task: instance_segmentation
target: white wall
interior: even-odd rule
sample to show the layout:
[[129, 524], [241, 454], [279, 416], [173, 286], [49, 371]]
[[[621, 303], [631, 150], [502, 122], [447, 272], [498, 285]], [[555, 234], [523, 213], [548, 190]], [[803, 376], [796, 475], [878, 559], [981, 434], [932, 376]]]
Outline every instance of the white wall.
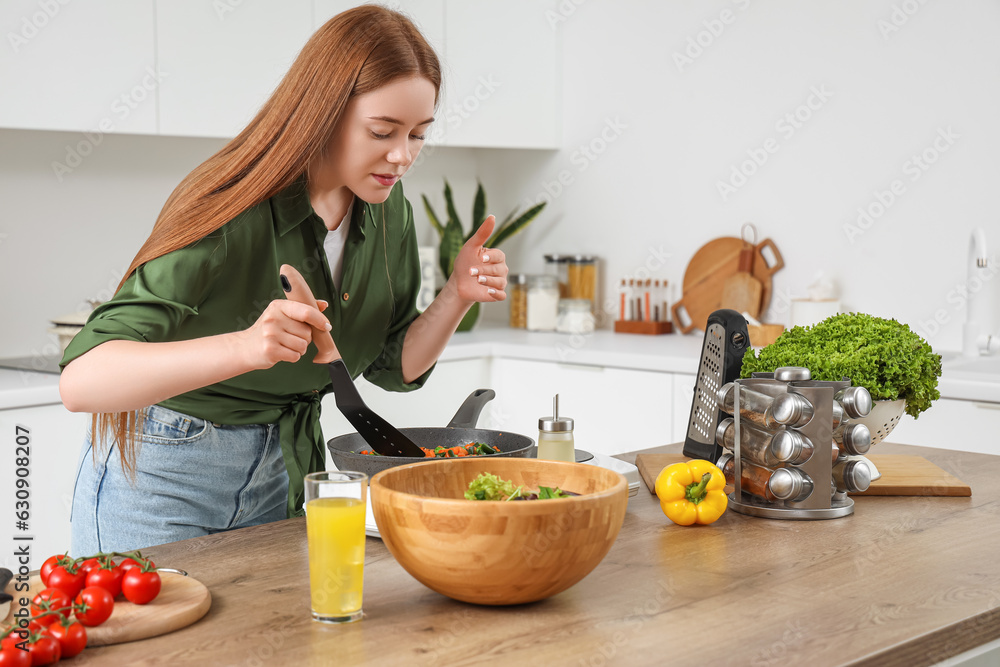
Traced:
[[[839, 2], [739, 1], [566, 0], [554, 28], [563, 40], [563, 151], [435, 149], [405, 180], [426, 243], [434, 241], [418, 196], [425, 191], [441, 207], [441, 175], [451, 179], [462, 215], [470, 210], [476, 174], [483, 180], [497, 215], [547, 196], [552, 203], [531, 228], [505, 245], [512, 271], [541, 271], [543, 252], [588, 252], [605, 257], [604, 289], [656, 258], [650, 247], [670, 254], [658, 274], [678, 286], [693, 252], [713, 237], [738, 235], [741, 224], [750, 220], [782, 250], [787, 266], [775, 276], [775, 301], [765, 320], [787, 322], [782, 303], [799, 296], [820, 270], [838, 279], [845, 307], [906, 321], [939, 349], [958, 349], [964, 309], [956, 291], [965, 281], [965, 256], [970, 229], [985, 226], [994, 252], [1000, 243], [997, 201], [1000, 88], [1000, 4], [983, 0], [954, 3], [893, 0], [843, 0]], [[61, 183], [50, 167], [81, 134], [0, 130], [0, 275], [5, 326], [0, 329], [0, 356], [31, 354], [54, 346], [45, 332], [47, 318], [73, 310], [85, 299], [106, 294], [147, 234], [166, 196], [187, 171], [222, 145], [218, 140], [110, 135]], [[736, 192], [723, 199], [716, 184], [770, 138], [779, 147]], [[897, 178], [905, 190], [870, 228], [850, 238], [844, 229]], [[905, 168], [910, 157], [932, 147], [939, 131], [949, 129], [957, 138], [915, 182]], [[776, 124], [807, 102], [814, 88], [829, 94], [791, 136]], [[879, 27], [904, 7], [914, 13], [895, 31], [883, 37]], [[706, 45], [693, 61], [679, 68], [674, 57], [700, 38]], [[505, 306], [486, 308], [487, 320], [503, 321]], [[579, 147], [593, 143], [599, 154], [586, 159]], [[561, 171], [570, 183], [552, 196]], [[929, 327], [936, 312], [945, 323]]]
[[[605, 289], [654, 258], [649, 248], [663, 248], [672, 255], [659, 273], [677, 286], [694, 251], [715, 236], [738, 236], [742, 223], [751, 221], [782, 250], [787, 267], [775, 275], [775, 297], [767, 321], [789, 322], [778, 298], [800, 298], [820, 270], [838, 279], [845, 308], [900, 319], [925, 336], [936, 349], [959, 349], [964, 311], [958, 290], [966, 281], [965, 262], [970, 229], [984, 225], [994, 254], [1000, 246], [1000, 213], [996, 194], [1000, 171], [1000, 4], [988, 1], [844, 0], [836, 2], [593, 0], [560, 4], [575, 9], [556, 25], [564, 40], [563, 87], [564, 149], [557, 154], [481, 151], [483, 180], [504, 180], [516, 198], [550, 198], [546, 215], [507, 248], [523, 270], [541, 271], [543, 252], [590, 252], [606, 257]], [[724, 199], [716, 185], [770, 137], [778, 147], [741, 188]], [[856, 223], [858, 207], [867, 207], [898, 178], [905, 190], [871, 227], [849, 238], [844, 226]], [[939, 131], [950, 129], [958, 138], [915, 182], [905, 167], [910, 158], [933, 146]], [[814, 88], [830, 93], [793, 134], [775, 125], [808, 101]], [[677, 66], [674, 53], [684, 54], [690, 39], [708, 44], [692, 62]], [[898, 30], [881, 33], [880, 21], [893, 28], [893, 14], [908, 18]], [[603, 151], [590, 162], [578, 147], [592, 143]], [[573, 182], [553, 197], [561, 171]], [[600, 138], [610, 123], [621, 123], [620, 134], [608, 128], [604, 146]], [[947, 323], [935, 327], [935, 312]], [[724, 10], [731, 23], [718, 22]]]

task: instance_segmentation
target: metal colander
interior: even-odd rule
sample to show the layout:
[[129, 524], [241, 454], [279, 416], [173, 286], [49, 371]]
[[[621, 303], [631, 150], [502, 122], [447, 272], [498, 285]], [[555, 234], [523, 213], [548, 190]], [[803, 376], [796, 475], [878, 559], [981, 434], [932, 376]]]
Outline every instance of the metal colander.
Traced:
[[892, 401], [886, 400], [879, 400], [873, 401], [872, 409], [868, 416], [858, 419], [850, 420], [854, 423], [861, 423], [868, 427], [871, 434], [871, 445], [874, 446], [886, 438], [892, 431], [903, 416], [905, 408], [905, 398]]

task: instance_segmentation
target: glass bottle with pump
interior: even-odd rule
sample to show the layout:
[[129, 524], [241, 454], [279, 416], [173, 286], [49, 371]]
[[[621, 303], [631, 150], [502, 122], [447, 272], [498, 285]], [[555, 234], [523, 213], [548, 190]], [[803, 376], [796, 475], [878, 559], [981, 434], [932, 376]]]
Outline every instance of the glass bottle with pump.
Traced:
[[567, 417], [561, 417], [558, 413], [558, 393], [553, 398], [553, 416], [540, 418], [538, 422], [539, 432], [537, 450], [537, 458], [556, 461], [575, 462], [574, 430], [574, 420]]

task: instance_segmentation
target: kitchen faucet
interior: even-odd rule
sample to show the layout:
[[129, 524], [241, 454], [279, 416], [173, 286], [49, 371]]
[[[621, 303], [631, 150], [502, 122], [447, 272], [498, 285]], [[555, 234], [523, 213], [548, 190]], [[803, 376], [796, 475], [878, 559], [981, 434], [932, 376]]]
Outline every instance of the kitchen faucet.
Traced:
[[966, 303], [967, 311], [966, 321], [963, 327], [963, 356], [970, 357], [1000, 353], [1000, 329], [997, 325], [997, 314], [1000, 306], [995, 278], [997, 273], [996, 257], [988, 256], [987, 251], [985, 231], [981, 226], [973, 230], [970, 241], [967, 267], [968, 275], [966, 287], [968, 296]]

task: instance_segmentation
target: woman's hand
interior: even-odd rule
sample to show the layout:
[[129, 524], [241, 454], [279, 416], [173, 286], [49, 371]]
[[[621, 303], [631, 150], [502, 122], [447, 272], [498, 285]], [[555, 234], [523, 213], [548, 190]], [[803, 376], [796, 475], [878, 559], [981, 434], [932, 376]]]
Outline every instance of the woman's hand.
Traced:
[[293, 363], [298, 361], [307, 350], [313, 338], [313, 327], [329, 331], [331, 326], [328, 320], [320, 313], [329, 305], [324, 301], [318, 301], [318, 309], [299, 302], [282, 299], [276, 299], [271, 302], [253, 325], [240, 334], [241, 345], [248, 364], [255, 369], [267, 369], [282, 361]]
[[505, 289], [507, 281], [508, 269], [503, 251], [493, 248], [486, 248], [482, 245], [489, 239], [495, 228], [495, 218], [490, 214], [476, 232], [464, 245], [456, 258], [453, 271], [449, 279], [460, 299], [469, 302], [503, 301], [506, 297]]

